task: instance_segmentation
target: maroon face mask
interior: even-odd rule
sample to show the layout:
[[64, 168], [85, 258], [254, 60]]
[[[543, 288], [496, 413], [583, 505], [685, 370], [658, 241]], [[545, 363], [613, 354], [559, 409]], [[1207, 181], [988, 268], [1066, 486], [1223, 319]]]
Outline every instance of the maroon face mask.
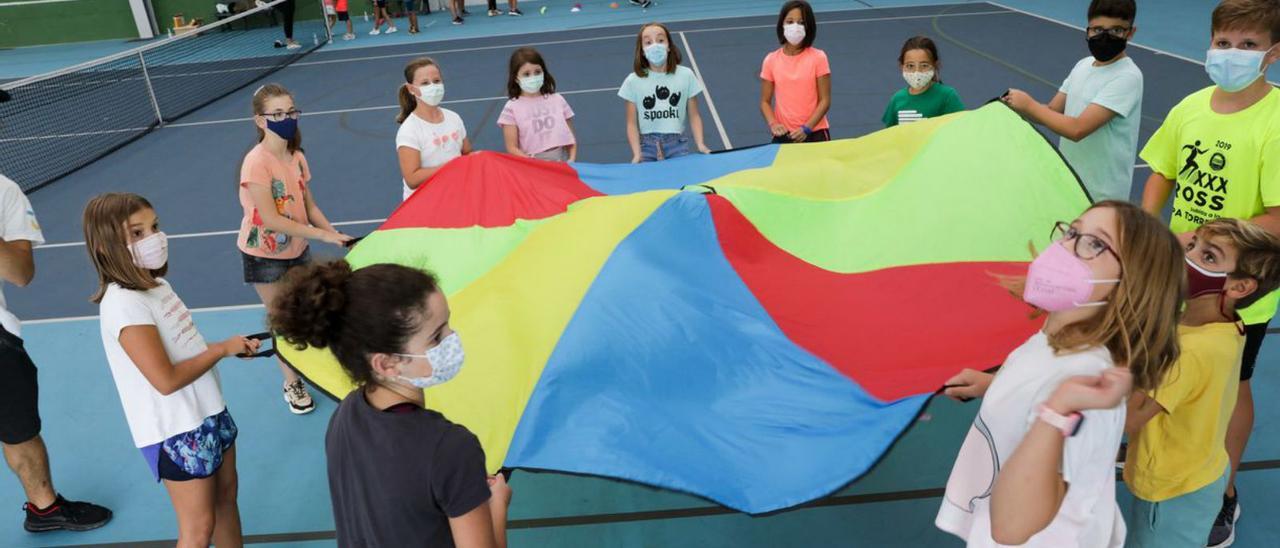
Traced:
[[1188, 256], [1185, 260], [1187, 267], [1188, 299], [1194, 299], [1209, 294], [1224, 292], [1228, 274], [1224, 272], [1215, 272], [1204, 269], [1195, 263]]

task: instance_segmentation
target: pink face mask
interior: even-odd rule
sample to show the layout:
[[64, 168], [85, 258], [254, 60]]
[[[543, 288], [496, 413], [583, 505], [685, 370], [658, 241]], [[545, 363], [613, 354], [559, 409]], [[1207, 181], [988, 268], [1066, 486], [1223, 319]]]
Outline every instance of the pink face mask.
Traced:
[[1054, 242], [1030, 264], [1023, 297], [1026, 302], [1048, 312], [1056, 312], [1086, 306], [1102, 306], [1105, 302], [1088, 302], [1095, 284], [1108, 283], [1118, 283], [1119, 279], [1105, 280], [1095, 280], [1091, 278], [1092, 273], [1086, 263], [1069, 250], [1060, 242]]

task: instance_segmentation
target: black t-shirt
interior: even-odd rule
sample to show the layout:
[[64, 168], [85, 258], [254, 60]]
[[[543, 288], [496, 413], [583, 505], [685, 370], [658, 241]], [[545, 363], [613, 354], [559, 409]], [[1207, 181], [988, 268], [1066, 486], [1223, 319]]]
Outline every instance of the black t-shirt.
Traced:
[[396, 547], [417, 546], [454, 547], [448, 519], [462, 516], [487, 501], [490, 496], [482, 449], [477, 438], [464, 427], [450, 422], [437, 412], [421, 409], [406, 413], [379, 411], [368, 403], [362, 390], [354, 390], [342, 401], [331, 419], [326, 436], [326, 451], [329, 483], [339, 546]]

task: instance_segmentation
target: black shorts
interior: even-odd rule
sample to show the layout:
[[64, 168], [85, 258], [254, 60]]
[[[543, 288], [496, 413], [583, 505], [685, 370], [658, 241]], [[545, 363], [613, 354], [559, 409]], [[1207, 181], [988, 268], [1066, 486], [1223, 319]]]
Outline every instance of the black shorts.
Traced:
[[[825, 142], [831, 140], [828, 128], [814, 131], [807, 136], [805, 141], [800, 142]], [[772, 143], [785, 144], [794, 142], [789, 138], [791, 137], [783, 135], [785, 136], [775, 136], [772, 141]]]
[[1248, 381], [1252, 378], [1256, 362], [1262, 345], [1268, 330], [1269, 322], [1245, 326], [1246, 341], [1243, 353], [1240, 376], [1240, 381]]
[[337, 20], [345, 22], [350, 20], [349, 17], [349, 12], [345, 11], [336, 11]]
[[308, 246], [299, 257], [292, 259], [271, 259], [254, 256], [241, 252], [244, 280], [245, 284], [270, 284], [280, 281], [288, 270], [296, 266], [300, 266], [310, 262], [310, 255]]
[[0, 326], [0, 443], [15, 445], [31, 440], [40, 433], [41, 423], [38, 411], [38, 388], [36, 367], [25, 350], [23, 341]]

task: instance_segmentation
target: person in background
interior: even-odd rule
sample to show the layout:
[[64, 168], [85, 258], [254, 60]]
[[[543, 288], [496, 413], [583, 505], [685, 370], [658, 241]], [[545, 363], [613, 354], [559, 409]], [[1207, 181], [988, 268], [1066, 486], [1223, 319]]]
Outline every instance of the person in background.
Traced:
[[831, 87], [829, 63], [825, 52], [813, 46], [817, 29], [814, 11], [805, 0], [790, 0], [781, 7], [776, 26], [776, 35], [781, 47], [765, 56], [761, 71], [761, 94], [760, 109], [775, 143], [816, 142], [830, 140], [829, 124], [826, 116], [831, 104]]
[[894, 126], [962, 111], [965, 107], [955, 89], [942, 83], [940, 77], [940, 60], [936, 44], [929, 37], [915, 36], [905, 41], [898, 59], [907, 87], [895, 93], [886, 107], [882, 120], [886, 127]]
[[389, 34], [397, 32], [395, 24], [388, 11], [387, 4], [388, 0], [372, 0], [375, 14], [375, 19], [372, 30], [368, 34], [375, 36], [384, 33], [380, 29], [384, 21], [388, 27], [385, 33]]
[[[417, 9], [419, 0], [404, 0], [403, 5], [409, 21], [409, 26], [408, 33], [412, 35], [417, 34], [420, 32]], [[430, 0], [421, 0], [425, 7]]]
[[574, 114], [564, 97], [555, 92], [556, 84], [541, 55], [532, 47], [523, 47], [514, 51], [509, 62], [509, 74], [507, 86], [508, 100], [500, 115], [497, 123], [502, 128], [507, 152], [514, 155], [553, 161], [575, 162], [578, 150], [572, 121]]
[[[510, 16], [520, 16], [524, 14], [518, 9], [518, 0], [508, 0], [509, 10], [505, 13]], [[497, 7], [497, 0], [488, 0], [487, 4], [488, 8], [488, 16], [491, 17], [502, 15], [500, 11]]]
[[1037, 102], [1023, 91], [1011, 89], [1003, 99], [1014, 110], [1034, 122], [1043, 125], [1060, 136], [1059, 149], [1095, 200], [1130, 200], [1141, 113], [1143, 89], [1143, 74], [1124, 50], [1135, 34], [1136, 5], [1134, 0], [1092, 0], [1088, 9], [1087, 45], [1091, 55], [1078, 61], [1048, 106]]
[[704, 90], [693, 70], [680, 65], [681, 53], [672, 42], [667, 27], [660, 23], [650, 23], [642, 26], [637, 36], [632, 71], [627, 76], [619, 89], [618, 96], [625, 100], [626, 133], [632, 153], [632, 163], [647, 162], [674, 158], [691, 154], [689, 139], [684, 133], [687, 119], [697, 150], [702, 153], [710, 152], [703, 139], [703, 125], [697, 106], [697, 96]]
[[[37, 370], [21, 339], [21, 323], [8, 308], [0, 291], [0, 443], [6, 463], [17, 477], [26, 495], [24, 529], [33, 533], [60, 530], [85, 531], [101, 527], [111, 520], [113, 515], [109, 509], [91, 503], [67, 500], [55, 490], [51, 477], [48, 453], [41, 435], [41, 421], [39, 416]], [[0, 174], [0, 286], [6, 282], [22, 287], [28, 285], [36, 275], [32, 246], [44, 243], [43, 235], [30, 203], [17, 183]], [[0, 100], [7, 100], [7, 93]]]
[[355, 39], [356, 37], [353, 30], [353, 25], [350, 18], [348, 7], [348, 0], [336, 0], [335, 9], [336, 7], [336, 17], [338, 21], [345, 22], [346, 26], [346, 33], [342, 36], [343, 40], [347, 41]]
[[472, 148], [462, 119], [454, 112], [440, 106], [445, 92], [443, 75], [439, 66], [432, 58], [422, 57], [409, 61], [404, 70], [405, 83], [399, 87], [398, 95], [400, 106], [397, 122], [400, 126], [396, 138], [397, 155], [403, 182], [403, 200], [407, 200], [414, 191], [450, 160], [471, 152]]
[[452, 15], [453, 15], [452, 24], [456, 25], [460, 25], [464, 24], [464, 17], [471, 15], [465, 8], [465, 0], [450, 0], [449, 4]]

